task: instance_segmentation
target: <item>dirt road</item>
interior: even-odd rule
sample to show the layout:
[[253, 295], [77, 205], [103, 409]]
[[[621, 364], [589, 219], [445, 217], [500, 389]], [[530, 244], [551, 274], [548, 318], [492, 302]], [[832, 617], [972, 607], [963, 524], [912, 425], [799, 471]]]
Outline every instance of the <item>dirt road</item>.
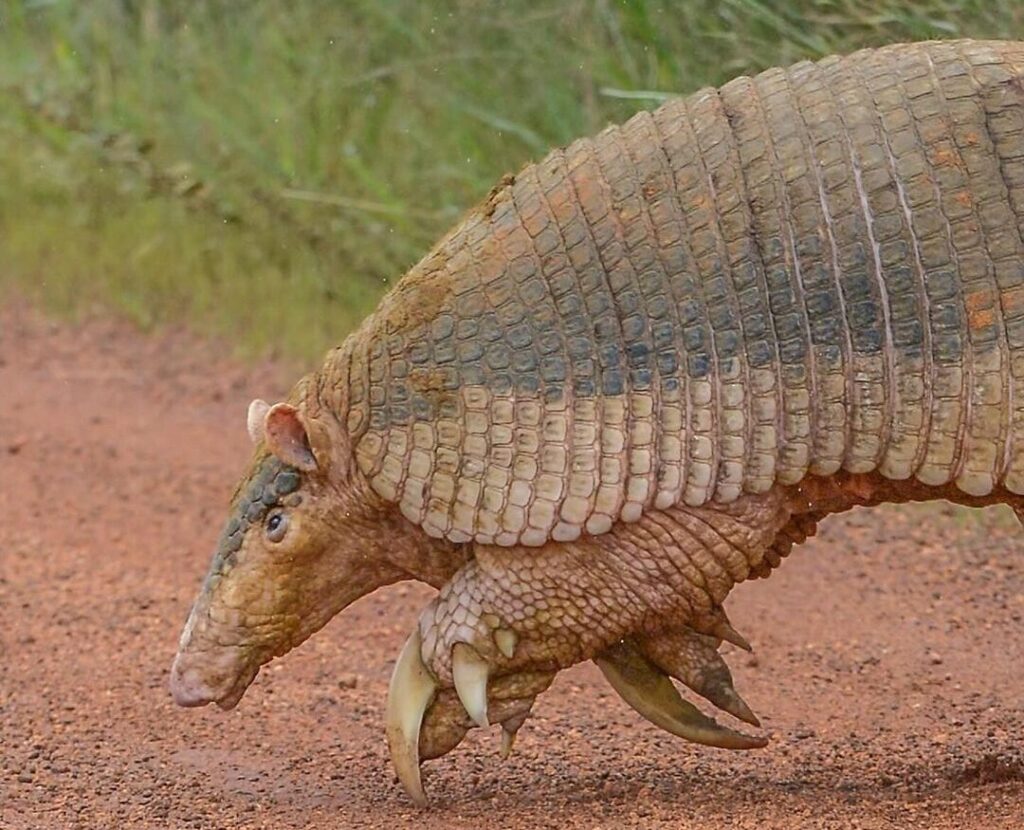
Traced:
[[591, 664], [564, 673], [539, 703], [509, 762], [499, 761], [497, 734], [476, 735], [424, 773], [436, 806], [426, 813], [412, 808], [392, 777], [383, 737], [382, 714], [391, 663], [429, 592], [420, 586], [396, 586], [361, 601], [297, 651], [266, 667], [235, 712], [176, 709], [165, 688], [178, 633], [213, 546], [234, 481], [249, 457], [243, 416], [250, 397], [280, 394], [286, 373], [279, 367], [244, 368], [223, 358], [224, 349], [177, 332], [148, 339], [117, 323], [55, 324], [23, 309], [0, 311], [0, 829], [47, 828], [584, 828], [642, 827], [717, 828], [1021, 828], [1024, 822], [1024, 537], [1009, 511], [962, 512], [942, 504], [855, 512], [832, 519], [769, 580], [740, 586], [727, 604], [734, 622], [755, 644], [756, 656], [729, 652], [738, 687], [775, 738], [761, 752], [731, 753], [688, 745], [645, 724], [614, 696]]

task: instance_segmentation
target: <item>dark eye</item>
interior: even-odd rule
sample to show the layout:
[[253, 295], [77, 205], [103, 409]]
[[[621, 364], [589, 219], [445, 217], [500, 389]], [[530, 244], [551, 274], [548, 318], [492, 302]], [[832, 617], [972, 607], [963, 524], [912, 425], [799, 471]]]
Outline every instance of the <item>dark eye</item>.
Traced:
[[272, 542], [280, 542], [284, 537], [288, 528], [288, 519], [286, 514], [282, 512], [275, 512], [270, 514], [266, 521], [265, 528], [267, 538]]

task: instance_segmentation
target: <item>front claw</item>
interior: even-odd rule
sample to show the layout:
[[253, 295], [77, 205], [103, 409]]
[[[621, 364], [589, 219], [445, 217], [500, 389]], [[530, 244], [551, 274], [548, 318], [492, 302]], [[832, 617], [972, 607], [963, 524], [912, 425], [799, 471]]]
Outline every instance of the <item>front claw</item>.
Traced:
[[487, 709], [488, 689], [487, 689], [490, 670], [488, 663], [471, 645], [459, 642], [452, 647], [452, 676], [456, 691], [464, 708], [476, 725], [486, 728], [489, 724]]
[[[458, 644], [453, 650], [453, 688], [442, 687], [422, 659], [422, 638], [417, 627], [407, 640], [396, 663], [389, 687], [386, 720], [386, 731], [392, 762], [402, 786], [418, 806], [426, 806], [428, 801], [422, 782], [420, 768], [422, 761], [439, 757], [454, 749], [473, 726], [500, 723], [502, 727], [501, 753], [503, 758], [509, 755], [516, 734], [529, 715], [536, 697], [549, 687], [555, 676], [554, 671], [526, 671], [494, 677], [488, 681], [487, 663], [469, 646]], [[484, 724], [480, 724], [481, 695]], [[473, 653], [459, 657], [464, 650], [459, 645]], [[466, 697], [470, 697], [470, 706], [466, 705]], [[471, 716], [471, 707], [477, 710]]]
[[425, 712], [437, 694], [438, 684], [422, 661], [421, 654], [421, 637], [417, 627], [412, 633], [403, 647], [395, 666], [389, 686], [386, 714], [386, 734], [392, 761], [402, 786], [418, 806], [425, 807], [428, 802], [421, 780], [419, 746], [421, 729]]

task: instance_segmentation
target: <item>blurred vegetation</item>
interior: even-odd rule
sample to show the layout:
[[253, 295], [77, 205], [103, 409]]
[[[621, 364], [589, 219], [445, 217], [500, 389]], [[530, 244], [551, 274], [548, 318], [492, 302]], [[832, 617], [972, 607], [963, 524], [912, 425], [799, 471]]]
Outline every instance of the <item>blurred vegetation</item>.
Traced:
[[500, 176], [560, 145], [666, 98], [769, 66], [899, 40], [958, 37], [1024, 37], [1024, 4], [1017, 0], [579, 0], [418, 2], [414, 0], [242, 0], [187, 3], [170, 0], [0, 0], [0, 292], [17, 291], [68, 313], [101, 305], [148, 326], [183, 319], [199, 329], [226, 334], [248, 350], [276, 349], [305, 358], [336, 342], [372, 308], [383, 291]]

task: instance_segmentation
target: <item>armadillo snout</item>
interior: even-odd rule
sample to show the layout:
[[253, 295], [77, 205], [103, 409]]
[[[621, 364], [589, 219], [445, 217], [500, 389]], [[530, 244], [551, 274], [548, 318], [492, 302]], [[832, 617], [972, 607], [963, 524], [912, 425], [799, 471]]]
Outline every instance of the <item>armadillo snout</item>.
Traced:
[[232, 708], [240, 699], [258, 672], [258, 664], [254, 666], [245, 657], [245, 653], [238, 648], [222, 647], [214, 650], [190, 652], [185, 650], [178, 651], [170, 672], [169, 687], [176, 705], [193, 708], [215, 702], [222, 708]]
[[177, 705], [185, 707], [193, 707], [207, 704], [216, 698], [211, 689], [202, 679], [200, 674], [194, 668], [185, 666], [186, 661], [178, 654], [172, 666], [169, 685], [172, 696]]

